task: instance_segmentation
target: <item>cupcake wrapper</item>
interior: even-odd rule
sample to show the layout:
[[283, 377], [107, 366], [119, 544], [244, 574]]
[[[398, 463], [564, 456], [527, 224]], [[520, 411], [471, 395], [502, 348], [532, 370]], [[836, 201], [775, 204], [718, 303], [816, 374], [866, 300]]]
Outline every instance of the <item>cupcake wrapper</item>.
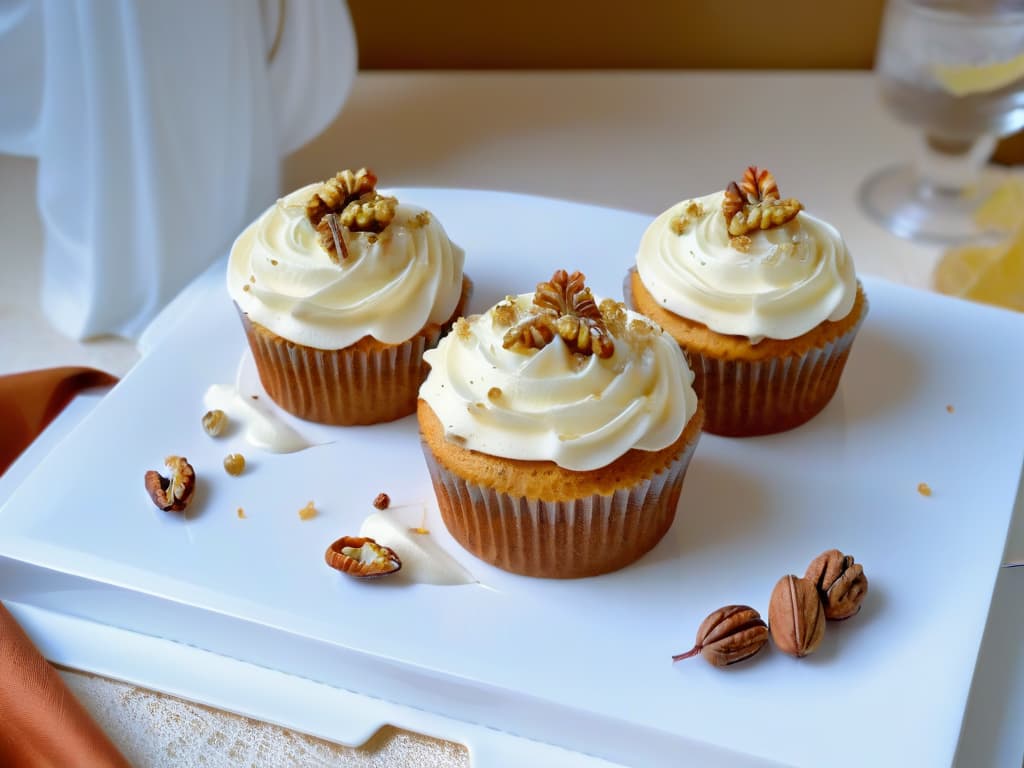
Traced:
[[255, 329], [243, 312], [242, 318], [261, 382], [271, 399], [288, 412], [307, 420], [325, 424], [345, 426], [387, 422], [415, 412], [418, 389], [429, 369], [422, 359], [423, 352], [437, 344], [444, 330], [440, 327], [424, 331], [403, 343], [369, 350], [347, 348], [340, 350], [321, 350], [294, 344]]
[[693, 386], [705, 409], [705, 431], [726, 436], [750, 436], [776, 433], [794, 428], [808, 421], [824, 409], [835, 394], [855, 337], [866, 313], [862, 313], [862, 317], [843, 335], [821, 347], [811, 349], [802, 355], [767, 359], [762, 361], [743, 361], [725, 360], [703, 355], [684, 349], [690, 366], [695, 375]]
[[695, 438], [668, 466], [651, 477], [608, 495], [595, 494], [587, 497], [554, 502], [506, 494], [469, 482], [442, 466], [425, 443], [423, 449], [445, 525], [459, 543], [482, 561], [521, 575], [554, 578], [571, 578], [592, 576], [617, 570], [639, 559], [659, 542], [673, 523], [685, 473], [696, 446]]
[[[858, 320], [846, 333], [821, 347], [813, 348], [804, 354], [756, 361], [727, 360], [703, 355], [680, 345], [694, 376], [693, 387], [705, 410], [704, 431], [725, 436], [754, 436], [786, 431], [805, 423], [824, 409], [835, 394], [855, 337], [867, 313], [866, 301]], [[631, 277], [636, 267], [628, 271], [622, 284], [627, 306], [635, 307]]]

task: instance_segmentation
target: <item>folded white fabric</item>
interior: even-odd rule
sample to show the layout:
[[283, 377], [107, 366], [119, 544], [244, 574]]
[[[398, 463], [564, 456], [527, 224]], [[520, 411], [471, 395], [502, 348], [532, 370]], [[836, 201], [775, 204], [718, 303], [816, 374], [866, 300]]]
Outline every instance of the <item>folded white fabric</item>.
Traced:
[[0, 5], [0, 84], [5, 104], [0, 113], [0, 151], [39, 156], [38, 204], [44, 227], [43, 308], [53, 325], [74, 339], [109, 333], [133, 337], [142, 331], [150, 318], [193, 277], [227, 249], [235, 235], [279, 194], [281, 158], [323, 130], [342, 106], [356, 71], [356, 45], [347, 6], [340, 0], [219, 0], [72, 2], [61, 0], [1, 0]]

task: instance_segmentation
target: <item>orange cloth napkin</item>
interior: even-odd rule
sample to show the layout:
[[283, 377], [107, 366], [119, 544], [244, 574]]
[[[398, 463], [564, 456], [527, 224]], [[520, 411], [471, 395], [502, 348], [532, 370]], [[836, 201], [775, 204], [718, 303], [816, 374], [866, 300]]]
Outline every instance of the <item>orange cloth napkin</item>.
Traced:
[[[21, 768], [63, 768], [67, 766], [110, 767], [122, 768], [130, 765], [67, 688], [58, 674], [43, 658], [7, 610], [0, 604], [0, 766], [17, 766]], [[81, 389], [114, 384], [118, 379], [99, 371], [84, 368], [60, 368], [0, 377], [0, 474], [4, 471], [23, 450]]]
[[0, 377], [0, 475], [4, 472], [17, 457], [60, 412], [79, 391], [92, 387], [113, 385], [117, 382], [116, 378], [98, 370], [78, 367], [64, 367], [28, 372]]

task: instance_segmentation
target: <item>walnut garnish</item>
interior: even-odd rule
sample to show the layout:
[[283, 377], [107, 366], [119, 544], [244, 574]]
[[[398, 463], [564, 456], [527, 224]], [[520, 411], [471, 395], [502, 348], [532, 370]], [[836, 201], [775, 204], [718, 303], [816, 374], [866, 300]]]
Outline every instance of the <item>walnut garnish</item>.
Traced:
[[752, 241], [750, 237], [746, 235], [740, 235], [738, 236], [730, 237], [729, 242], [730, 246], [740, 253], [748, 253], [752, 245]]
[[777, 227], [793, 219], [803, 208], [802, 204], [794, 198], [782, 200], [774, 177], [767, 169], [759, 169], [755, 166], [748, 166], [740, 184], [730, 182], [725, 192], [722, 207], [730, 235], [735, 236], [745, 235], [749, 232]]
[[598, 308], [581, 272], [577, 271], [570, 275], [564, 270], [557, 270], [550, 281], [537, 284], [529, 314], [518, 322], [504, 334], [503, 347], [523, 350], [544, 348], [556, 335], [561, 337], [573, 352], [584, 355], [594, 354], [601, 358], [610, 358], [614, 352], [614, 344], [601, 312]]
[[457, 337], [458, 338], [464, 341], [468, 341], [471, 336], [471, 328], [468, 321], [463, 317], [461, 317], [456, 320], [454, 327], [454, 331]]
[[202, 425], [206, 433], [212, 437], [218, 437], [223, 433], [228, 423], [228, 418], [224, 411], [219, 409], [215, 409], [206, 412], [202, 418]]
[[309, 500], [303, 507], [298, 510], [298, 517], [303, 521], [309, 520], [317, 516], [318, 512], [313, 501]]
[[499, 387], [492, 387], [487, 391], [487, 396], [490, 401], [495, 402], [501, 399], [503, 392]]
[[397, 202], [395, 198], [380, 195], [376, 190], [377, 178], [370, 170], [364, 168], [357, 171], [345, 170], [323, 183], [313, 195], [306, 205], [306, 215], [319, 234], [321, 244], [335, 263], [348, 257], [347, 234], [352, 231], [379, 233], [389, 225], [396, 213]]
[[195, 487], [196, 479], [194, 469], [184, 457], [168, 456], [165, 460], [165, 464], [170, 476], [164, 477], [154, 470], [150, 470], [145, 473], [145, 486], [154, 504], [159, 508], [166, 511], [184, 511], [190, 503]]
[[245, 468], [246, 463], [243, 455], [238, 453], [234, 453], [226, 455], [223, 462], [224, 469], [229, 475], [236, 476], [241, 475]]
[[334, 541], [328, 548], [325, 554], [325, 560], [328, 565], [352, 577], [366, 579], [381, 577], [398, 571], [401, 567], [401, 560], [393, 550], [377, 543], [374, 539], [366, 537], [346, 537]]
[[388, 494], [384, 492], [380, 492], [375, 498], [373, 502], [374, 507], [379, 510], [386, 510], [390, 505], [390, 498]]
[[686, 203], [681, 212], [671, 218], [669, 224], [673, 232], [678, 235], [683, 235], [688, 231], [692, 223], [704, 215], [704, 210], [702, 204], [692, 200]]
[[509, 297], [495, 305], [491, 310], [494, 323], [501, 326], [507, 327], [516, 323], [519, 318], [519, 313], [515, 301], [515, 297]]
[[920, 495], [926, 497], [932, 497], [932, 490], [929, 484], [925, 482], [920, 482], [917, 487], [917, 490]]

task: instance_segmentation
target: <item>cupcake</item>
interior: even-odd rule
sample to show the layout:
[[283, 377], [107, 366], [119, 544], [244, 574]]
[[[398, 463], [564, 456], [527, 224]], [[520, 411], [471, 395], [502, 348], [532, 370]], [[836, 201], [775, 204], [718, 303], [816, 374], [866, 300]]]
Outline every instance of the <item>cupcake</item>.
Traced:
[[459, 319], [452, 332], [425, 356], [431, 370], [419, 393], [418, 416], [424, 452], [445, 525], [459, 543], [486, 563], [523, 575], [562, 578], [591, 576], [619, 569], [637, 560], [663, 537], [674, 518], [684, 476], [701, 431], [702, 416], [691, 382], [692, 376], [677, 344], [646, 318], [627, 310], [621, 302], [594, 299], [581, 274], [559, 271], [533, 293], [509, 297], [481, 315]]
[[464, 252], [450, 241], [440, 222], [428, 210], [379, 194], [373, 172], [343, 171], [322, 184], [308, 185], [279, 200], [243, 231], [232, 246], [227, 273], [228, 290], [239, 311], [261, 382], [269, 395], [283, 409], [303, 419], [333, 425], [373, 424], [407, 416], [415, 411], [418, 388], [427, 373], [422, 352], [435, 346], [468, 301], [470, 283], [463, 275]]
[[775, 433], [799, 426], [819, 413], [834, 395], [855, 336], [867, 312], [867, 302], [847, 248], [839, 232], [828, 223], [803, 211], [800, 201], [781, 198], [772, 173], [749, 166], [740, 185], [732, 181], [727, 190], [677, 204], [657, 217], [642, 237], [634, 268], [627, 277], [625, 291], [628, 305], [661, 325], [683, 348], [695, 376], [694, 385], [705, 411], [705, 430], [721, 435], [745, 436]]

